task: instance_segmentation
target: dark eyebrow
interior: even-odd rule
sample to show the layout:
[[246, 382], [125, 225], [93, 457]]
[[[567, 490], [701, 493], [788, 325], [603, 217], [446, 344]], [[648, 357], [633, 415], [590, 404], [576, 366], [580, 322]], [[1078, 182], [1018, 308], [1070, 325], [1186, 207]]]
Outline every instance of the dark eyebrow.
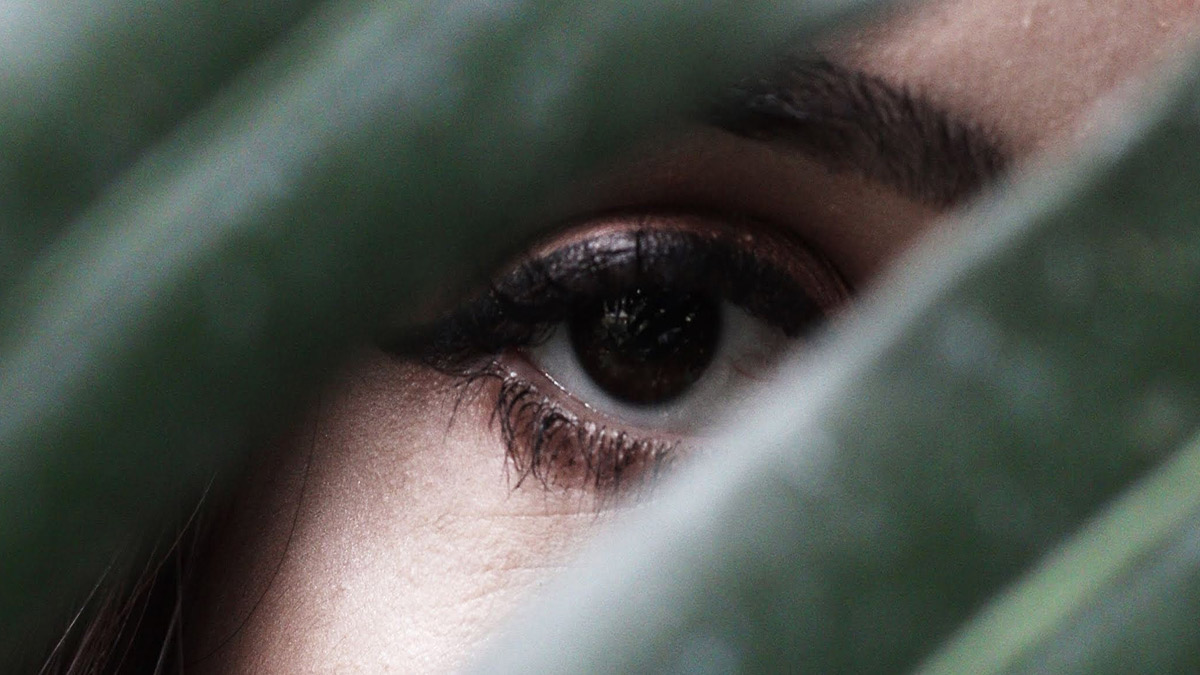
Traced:
[[709, 123], [740, 136], [797, 149], [835, 170], [850, 170], [895, 189], [914, 200], [938, 206], [950, 206], [970, 196], [999, 176], [1010, 162], [995, 136], [977, 124], [951, 115], [924, 98], [874, 76], [834, 64], [827, 60], [793, 60], [789, 61], [768, 77], [747, 79], [728, 90], [708, 116]]

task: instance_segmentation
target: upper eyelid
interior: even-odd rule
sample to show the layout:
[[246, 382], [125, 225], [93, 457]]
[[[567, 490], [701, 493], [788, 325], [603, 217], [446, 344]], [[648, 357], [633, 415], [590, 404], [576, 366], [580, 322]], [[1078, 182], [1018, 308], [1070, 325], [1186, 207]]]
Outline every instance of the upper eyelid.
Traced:
[[[829, 256], [821, 248], [805, 238], [796, 223], [779, 223], [739, 210], [716, 208], [701, 208], [656, 203], [613, 209], [595, 209], [562, 221], [548, 231], [552, 234], [543, 232], [534, 243], [523, 248], [524, 253], [515, 257], [516, 261], [503, 267], [511, 271], [522, 265], [536, 265], [545, 260], [545, 256], [538, 253], [552, 252], [563, 247], [564, 233], [583, 232], [604, 222], [623, 221], [634, 229], [651, 230], [668, 221], [696, 219], [725, 224], [730, 232], [735, 230], [744, 234], [768, 237], [784, 248], [800, 248], [820, 258], [845, 287], [850, 295], [854, 290], [837, 260]], [[493, 287], [496, 280], [503, 277], [503, 273], [494, 273], [490, 278], [489, 287]]]
[[[485, 292], [462, 304], [447, 317], [404, 340], [383, 345], [388, 351], [415, 356], [451, 372], [479, 357], [538, 343], [556, 323], [566, 319], [578, 303], [640, 284], [716, 293], [744, 308], [751, 314], [793, 336], [808, 330], [853, 293], [833, 264], [789, 233], [733, 217], [677, 213], [611, 215], [582, 229], [573, 230], [538, 248], [533, 256], [507, 269]], [[615, 221], [622, 225], [607, 242], [613, 250], [605, 252], [595, 230]], [[684, 247], [678, 258], [671, 259], [671, 246]]]
[[[661, 244], [666, 233], [677, 233], [710, 244], [709, 251], [743, 252], [756, 263], [788, 273], [810, 287], [819, 302], [825, 302], [824, 295], [832, 290], [839, 301], [852, 291], [837, 263], [791, 228], [761, 221], [743, 214], [712, 210], [678, 209], [638, 209], [632, 215], [619, 211], [590, 218], [579, 237], [585, 244], [597, 241], [590, 233], [597, 227], [616, 223], [615, 230], [634, 234], [633, 259], [637, 266], [643, 257], [648, 257], [653, 247]], [[551, 255], [566, 251], [571, 241], [559, 236], [554, 244], [541, 246], [542, 254], [529, 257], [525, 264], [539, 266], [549, 263]], [[814, 268], [819, 268], [835, 281], [835, 289], [817, 287], [821, 280], [801, 278]], [[597, 276], [612, 276], [611, 264], [588, 270]], [[644, 278], [634, 281], [648, 283], [676, 281]], [[548, 279], [556, 279], [556, 275], [543, 273]], [[636, 270], [640, 273], [653, 272], [649, 270]]]

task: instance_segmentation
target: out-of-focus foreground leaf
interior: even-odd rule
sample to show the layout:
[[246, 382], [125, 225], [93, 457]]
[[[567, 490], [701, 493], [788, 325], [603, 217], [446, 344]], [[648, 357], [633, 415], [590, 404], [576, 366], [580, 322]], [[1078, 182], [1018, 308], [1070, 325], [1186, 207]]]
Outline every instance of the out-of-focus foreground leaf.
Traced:
[[[802, 41], [867, 0], [644, 2], [393, 2], [324, 5], [277, 48], [88, 205], [65, 234], [12, 288], [0, 318], [0, 654], [22, 638], [15, 626], [36, 626], [130, 535], [202, 487], [217, 465], [266, 432], [266, 413], [293, 399], [347, 342], [390, 314], [405, 318], [451, 279], [459, 283], [521, 236], [522, 213], [598, 158], [792, 38]], [[86, 150], [63, 148], [72, 154], [49, 166], [81, 166], [62, 188], [90, 195]], [[149, 32], [169, 46], [192, 29], [178, 17]], [[29, 165], [10, 170], [21, 177], [54, 148], [26, 147]], [[2, 51], [8, 73], [23, 77], [19, 49]], [[44, 83], [50, 89], [93, 85], [72, 80]], [[121, 19], [112, 16], [94, 24], [100, 30]], [[164, 99], [162, 110], [185, 109]]]
[[1112, 508], [1039, 566], [1038, 570], [972, 622], [919, 671], [928, 675], [963, 673], [1041, 673], [1072, 674], [1184, 673], [1195, 671], [1200, 659], [1200, 439], [1193, 439], [1188, 448], [1125, 495]]
[[138, 156], [211, 96], [215, 90], [294, 25], [316, 4], [314, 0], [268, 0], [249, 3], [216, 3], [205, 0], [180, 0], [151, 4], [134, 0], [6, 0], [0, 10], [0, 175], [0, 297], [29, 263], [79, 211]]
[[[1131, 483], [1164, 460], [1200, 421], [1200, 121], [1197, 72], [1192, 74], [1140, 120], [1112, 130], [1091, 153], [1058, 172], [1041, 171], [966, 215], [948, 239], [901, 263], [897, 279], [866, 301], [802, 367], [773, 388], [715, 449], [623, 528], [594, 543], [579, 567], [570, 571], [485, 654], [480, 673], [859, 672], [895, 673], [914, 667], [988, 599]], [[1164, 613], [1198, 592], [1185, 584], [1174, 598], [1156, 588]], [[1165, 643], [1195, 652], [1195, 633]], [[1119, 594], [1121, 579], [1099, 579], [1102, 593]], [[1195, 582], [1194, 568], [1176, 581]], [[1079, 574], [1106, 573], [1083, 565]]]

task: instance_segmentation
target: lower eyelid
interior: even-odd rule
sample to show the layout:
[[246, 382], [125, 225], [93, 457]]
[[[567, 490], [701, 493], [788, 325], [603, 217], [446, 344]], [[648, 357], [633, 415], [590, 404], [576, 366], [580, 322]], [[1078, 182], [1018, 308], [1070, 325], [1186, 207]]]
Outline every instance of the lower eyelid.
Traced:
[[694, 438], [693, 434], [677, 430], [659, 429], [648, 429], [636, 419], [627, 419], [599, 408], [583, 400], [569, 389], [558, 382], [532, 361], [524, 349], [507, 351], [496, 360], [497, 365], [508, 372], [508, 376], [524, 381], [557, 404], [565, 414], [572, 416], [582, 423], [591, 423], [604, 428], [646, 438], [652, 437], [669, 443], [682, 444]]
[[759, 321], [731, 303], [723, 302], [721, 306], [721, 336], [717, 345], [715, 359], [706, 367], [703, 375], [680, 396], [656, 405], [639, 405], [623, 402], [612, 397], [584, 371], [574, 345], [569, 342], [562, 326], [551, 332], [548, 339], [539, 345], [514, 351], [520, 358], [511, 358], [508, 362], [529, 380], [544, 381], [560, 393], [569, 408], [580, 416], [589, 416], [604, 423], [662, 437], [670, 436], [680, 440], [699, 437], [715, 422], [730, 412], [745, 391], [758, 383], [766, 381], [788, 351], [800, 344], [796, 339], [787, 337], [778, 329]]
[[573, 410], [579, 403], [555, 387], [548, 379], [531, 372], [535, 367], [509, 355], [509, 359], [501, 358], [461, 376], [460, 389], [464, 396], [476, 397], [492, 406], [491, 422], [504, 444], [508, 463], [515, 475], [512, 485], [515, 489], [532, 478], [548, 489], [583, 490], [595, 493], [600, 498], [629, 492], [648, 484], [687, 450], [686, 439], [677, 435], [651, 434], [591, 419], [595, 414], [582, 415]]
[[667, 467], [696, 447], [700, 425], [718, 417], [743, 386], [763, 379], [790, 341], [776, 330], [725, 303], [726, 321], [738, 327], [727, 339], [734, 352], [721, 367], [710, 367], [709, 380], [698, 381], [696, 397], [682, 406], [670, 405], [656, 412], [628, 408], [605, 410], [587, 402], [600, 396], [593, 386], [577, 393], [571, 383], [557, 382], [529, 352], [551, 346], [569, 360], [571, 347], [567, 342], [562, 328], [551, 332], [547, 342], [536, 348], [510, 348], [464, 376], [464, 392], [473, 381], [488, 381], [485, 401], [490, 401], [492, 423], [504, 443], [507, 461], [515, 475], [514, 488], [532, 477], [546, 488], [585, 489], [601, 497], [630, 491], [631, 486], [647, 486]]

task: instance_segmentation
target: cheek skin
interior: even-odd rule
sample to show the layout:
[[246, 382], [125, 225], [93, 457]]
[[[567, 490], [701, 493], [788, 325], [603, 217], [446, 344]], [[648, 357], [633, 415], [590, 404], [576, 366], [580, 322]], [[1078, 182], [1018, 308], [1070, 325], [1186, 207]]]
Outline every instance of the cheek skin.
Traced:
[[464, 401], [451, 427], [455, 398], [451, 380], [424, 368], [375, 354], [352, 368], [326, 394], [304, 428], [257, 467], [232, 511], [237, 516], [218, 533], [221, 544], [198, 596], [205, 598], [207, 610], [193, 618], [192, 659], [206, 654], [243, 624], [222, 649], [199, 664], [200, 672], [339, 672], [393, 668], [406, 672], [443, 672], [458, 666], [493, 625], [578, 546], [581, 535], [609, 516], [596, 513], [592, 497], [546, 491], [536, 481], [513, 490], [506, 473], [504, 450], [488, 423], [491, 402], [486, 395]]

